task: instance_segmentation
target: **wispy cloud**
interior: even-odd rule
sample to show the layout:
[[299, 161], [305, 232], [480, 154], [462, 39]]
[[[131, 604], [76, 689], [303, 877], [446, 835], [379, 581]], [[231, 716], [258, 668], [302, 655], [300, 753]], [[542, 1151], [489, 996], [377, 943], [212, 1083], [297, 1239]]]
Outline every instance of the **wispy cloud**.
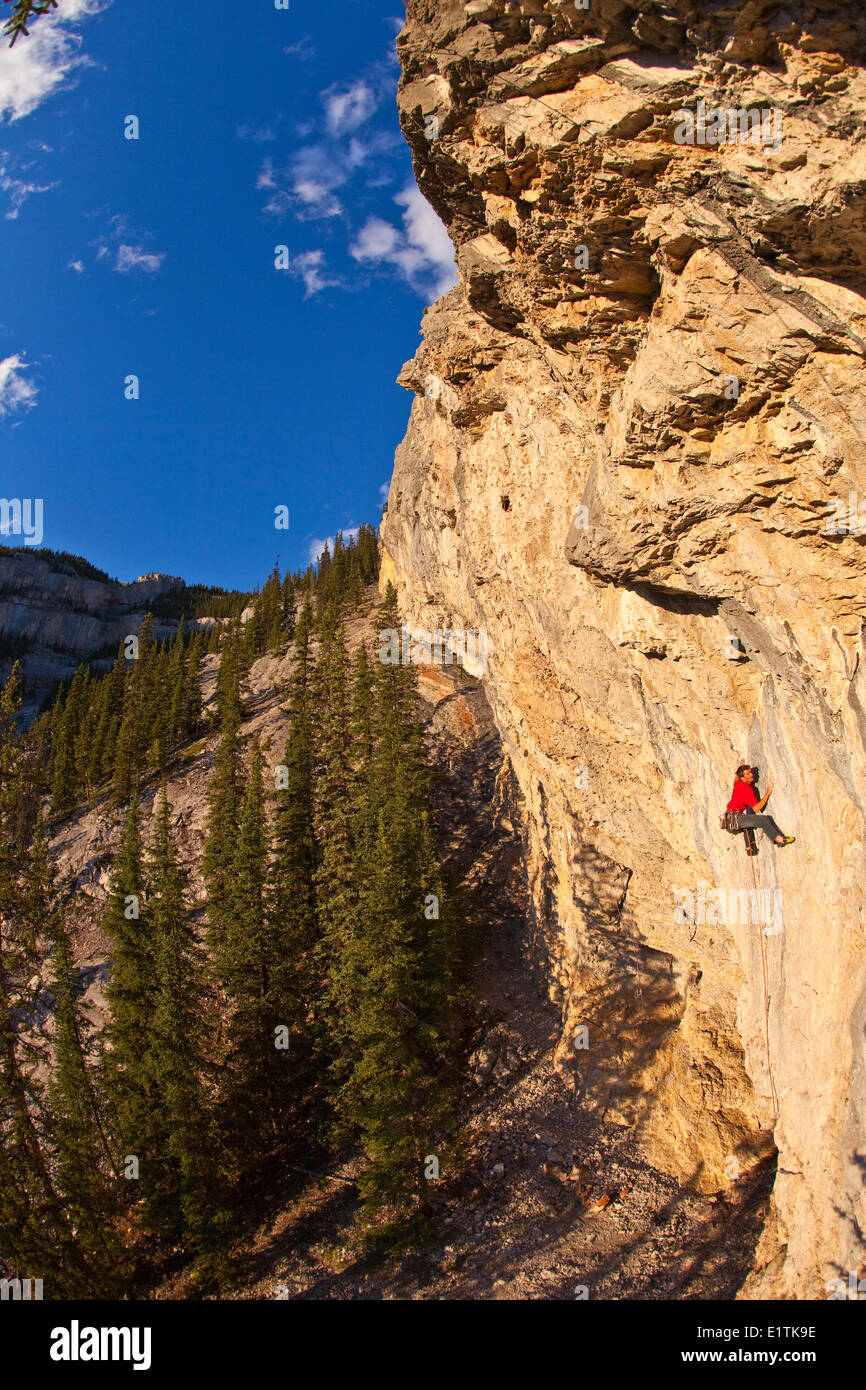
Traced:
[[[309, 564], [315, 564], [319, 561], [320, 557], [326, 546], [333, 555], [336, 534], [323, 539], [315, 539], [310, 543], [308, 551], [308, 560]], [[354, 526], [350, 528], [344, 528], [341, 533], [345, 543], [352, 539], [357, 539], [359, 532], [359, 526]]]
[[268, 156], [264, 161], [259, 172], [255, 185], [257, 189], [273, 189], [277, 187], [277, 176], [274, 168], [272, 159]]
[[23, 376], [23, 372], [32, 369], [32, 364], [26, 364], [21, 354], [14, 354], [0, 361], [0, 420], [11, 414], [32, 408], [35, 404], [38, 388], [34, 383]]
[[263, 211], [269, 215], [282, 216], [291, 211], [304, 220], [311, 218], [326, 218], [342, 215], [342, 207], [334, 192], [346, 181], [347, 175], [339, 160], [334, 158], [325, 145], [306, 146], [282, 171], [276, 168], [270, 158], [265, 159], [258, 175], [256, 187], [271, 192]]
[[5, 38], [0, 46], [0, 116], [15, 121], [27, 115], [75, 74], [91, 62], [82, 53], [82, 35], [71, 27], [107, 8], [105, 0], [65, 0], [60, 8], [47, 14], [34, 25], [28, 38], [19, 40], [10, 48]]
[[325, 145], [312, 145], [301, 150], [286, 173], [291, 194], [300, 206], [298, 210], [301, 215], [309, 215], [319, 218], [326, 218], [340, 215], [343, 209], [334, 191], [345, 183], [348, 175], [342, 161], [335, 159]]
[[297, 56], [303, 61], [308, 61], [317, 56], [318, 51], [315, 45], [312, 43], [310, 34], [304, 34], [300, 40], [295, 44], [283, 47], [283, 53], [288, 56]]
[[340, 192], [363, 166], [369, 164], [379, 165], [399, 147], [396, 137], [387, 131], [370, 130], [361, 138], [355, 134], [342, 142], [322, 140], [304, 146], [280, 169], [269, 155], [264, 159], [257, 176], [256, 187], [270, 194], [263, 210], [268, 215], [283, 217], [290, 213], [302, 222], [346, 216]]
[[304, 299], [309, 298], [327, 288], [341, 285], [340, 280], [327, 274], [325, 270], [325, 253], [321, 250], [314, 250], [292, 258], [289, 268], [291, 273], [303, 281], [305, 289]]
[[267, 123], [258, 127], [251, 123], [245, 123], [237, 127], [237, 137], [243, 140], [249, 140], [256, 144], [260, 144], [275, 141], [277, 137], [272, 125]]
[[118, 273], [129, 273], [136, 270], [141, 270], [149, 274], [158, 272], [165, 257], [165, 253], [152, 253], [145, 251], [141, 245], [131, 245], [124, 243], [118, 246], [114, 267]]
[[73, 259], [68, 262], [67, 268], [74, 270], [79, 275], [83, 273], [85, 268], [83, 262], [77, 259]]
[[12, 164], [4, 162], [11, 159], [7, 152], [0, 152], [0, 191], [8, 196], [9, 208], [5, 215], [7, 220], [17, 220], [22, 205], [31, 195], [48, 191], [57, 186], [56, 180], [46, 184], [38, 183], [27, 177], [18, 177], [34, 166], [30, 162], [17, 168]]
[[378, 106], [380, 98], [369, 83], [363, 79], [359, 79], [347, 87], [333, 87], [322, 93], [322, 97], [325, 107], [326, 123], [329, 134], [334, 138], [338, 138], [356, 130], [372, 116]]
[[[138, 271], [154, 275], [160, 270], [166, 254], [147, 249], [146, 243], [153, 239], [150, 233], [135, 230], [124, 215], [116, 214], [109, 217], [109, 232], [90, 244], [96, 247], [95, 260], [102, 261], [113, 257], [111, 268], [117, 273], [128, 274]], [[77, 263], [70, 262], [77, 268]]]
[[387, 481], [379, 486], [379, 500], [384, 504], [387, 500], [390, 489], [390, 481]]
[[402, 229], [379, 217], [369, 217], [355, 241], [349, 252], [359, 263], [375, 266], [386, 264], [394, 265], [417, 292], [438, 297], [452, 287], [457, 280], [453, 246], [443, 224], [416, 186], [410, 185], [395, 197], [394, 201], [405, 208]]
[[[413, 184], [406, 188], [394, 200], [402, 209], [402, 222], [396, 224], [383, 215], [369, 215], [382, 204], [377, 191], [405, 178], [405, 148], [392, 124], [375, 118], [386, 101], [393, 101], [396, 84], [392, 46], [388, 57], [369, 64], [353, 81], [332, 84], [320, 92], [321, 114], [294, 130], [300, 142], [283, 162], [269, 153], [261, 162], [255, 186], [265, 195], [263, 214], [302, 223], [319, 221], [329, 224], [325, 235], [331, 236], [340, 220], [351, 227], [363, 222], [359, 230], [349, 234], [348, 250], [356, 265], [395, 271], [426, 301], [436, 297], [456, 283], [454, 251], [444, 226]], [[292, 270], [303, 280], [306, 298], [316, 294], [328, 284], [351, 290], [361, 279], [343, 274], [341, 281], [324, 273], [324, 252], [316, 250], [296, 258]], [[404, 26], [395, 16], [386, 20], [395, 33]]]

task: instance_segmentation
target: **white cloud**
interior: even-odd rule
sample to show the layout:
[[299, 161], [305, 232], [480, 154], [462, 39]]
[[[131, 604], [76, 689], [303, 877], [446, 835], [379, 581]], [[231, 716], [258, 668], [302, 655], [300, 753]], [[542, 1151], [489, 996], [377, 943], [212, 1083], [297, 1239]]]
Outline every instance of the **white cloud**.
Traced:
[[20, 354], [14, 354], [0, 361], [0, 419], [15, 412], [32, 408], [35, 403], [38, 390], [35, 384], [21, 375], [23, 371], [29, 370], [32, 364], [26, 364]]
[[377, 110], [378, 98], [372, 87], [364, 79], [359, 79], [348, 88], [341, 90], [330, 88], [321, 95], [325, 105], [327, 126], [331, 135], [336, 138], [356, 129], [366, 121]]
[[350, 248], [352, 256], [359, 261], [370, 261], [378, 263], [383, 260], [391, 260], [397, 251], [400, 239], [396, 228], [391, 224], [378, 217], [370, 217], [360, 232], [354, 245]]
[[257, 144], [267, 143], [276, 140], [277, 136], [272, 126], [268, 124], [259, 127], [249, 124], [244, 124], [237, 127], [236, 133], [239, 139], [252, 141]]
[[271, 195], [263, 208], [265, 213], [282, 217], [291, 210], [301, 221], [341, 216], [344, 211], [335, 191], [347, 182], [354, 162], [363, 157], [359, 149], [351, 149], [346, 157], [341, 151], [324, 144], [314, 144], [302, 148], [286, 168], [278, 170], [269, 158], [264, 160], [257, 178], [257, 188], [269, 191]]
[[404, 207], [402, 231], [380, 217], [369, 217], [349, 251], [358, 262], [372, 265], [393, 264], [418, 293], [435, 299], [452, 287], [457, 280], [453, 247], [445, 227], [416, 186], [410, 185], [395, 197], [394, 201]]
[[282, 217], [292, 209], [294, 205], [291, 197], [285, 190], [276, 190], [268, 200], [263, 209], [264, 213], [278, 217]]
[[130, 245], [122, 242], [118, 248], [114, 268], [117, 272], [126, 273], [139, 269], [151, 274], [158, 272], [165, 257], [165, 253], [147, 253], [141, 245]]
[[[315, 539], [310, 543], [308, 551], [308, 563], [316, 564], [326, 546], [333, 555], [336, 535], [322, 539]], [[357, 539], [360, 529], [358, 525], [350, 528], [344, 528], [341, 533], [345, 544], [353, 539]]]
[[[155, 274], [160, 270], [166, 254], [146, 250], [145, 243], [153, 238], [149, 232], [134, 229], [124, 214], [113, 214], [108, 218], [109, 228], [106, 234], [90, 244], [96, 246], [96, 260], [101, 261], [114, 254], [112, 268], [116, 273], [127, 274], [140, 270], [148, 274]], [[111, 241], [116, 244], [115, 249], [110, 246]]]
[[305, 288], [304, 299], [309, 298], [328, 287], [340, 285], [340, 281], [324, 273], [325, 259], [323, 250], [315, 250], [293, 257], [290, 264], [290, 270], [293, 275], [303, 280]]
[[339, 216], [343, 210], [339, 201], [333, 194], [327, 185], [314, 179], [297, 179], [294, 184], [294, 195], [313, 212], [315, 216], [322, 217]]
[[[394, 97], [395, 77], [381, 62], [373, 62], [357, 80], [343, 85], [335, 84], [319, 93], [324, 117], [296, 125], [294, 149], [282, 168], [270, 157], [263, 158], [255, 186], [269, 194], [263, 210], [266, 214], [282, 218], [290, 214], [300, 221], [345, 217], [342, 191], [360, 168], [375, 168], [378, 176], [394, 154], [406, 151], [394, 130], [377, 128], [370, 119], [386, 99]], [[239, 134], [252, 128], [241, 127]]]
[[317, 55], [317, 50], [315, 46], [311, 41], [311, 34], [305, 34], [297, 43], [283, 47], [283, 54], [290, 56], [297, 56], [303, 61], [308, 61]]
[[[21, 207], [27, 198], [33, 194], [48, 191], [57, 186], [56, 181], [43, 185], [18, 177], [7, 164], [0, 164], [0, 190], [9, 196], [9, 210], [5, 213], [6, 220], [13, 220], [17, 218]], [[7, 154], [0, 152], [0, 159], [9, 159]], [[29, 163], [26, 168], [33, 167]]]
[[61, 8], [35, 21], [28, 37], [19, 37], [11, 48], [4, 37], [0, 50], [0, 116], [15, 121], [29, 114], [64, 82], [90, 61], [81, 54], [82, 36], [69, 27], [105, 9], [105, 0], [64, 0]]
[[390, 481], [385, 481], [379, 488], [379, 500], [384, 504], [388, 498], [390, 490]]
[[84, 265], [81, 260], [73, 259], [68, 264], [67, 268], [74, 270], [79, 275], [84, 272]]
[[263, 163], [256, 181], [256, 189], [270, 189], [276, 187], [276, 179], [272, 161], [270, 157], [266, 157]]
[[314, 144], [301, 149], [286, 173], [292, 193], [302, 206], [299, 214], [317, 217], [331, 217], [342, 213], [342, 208], [334, 192], [346, 182], [348, 175], [339, 156], [325, 144]]

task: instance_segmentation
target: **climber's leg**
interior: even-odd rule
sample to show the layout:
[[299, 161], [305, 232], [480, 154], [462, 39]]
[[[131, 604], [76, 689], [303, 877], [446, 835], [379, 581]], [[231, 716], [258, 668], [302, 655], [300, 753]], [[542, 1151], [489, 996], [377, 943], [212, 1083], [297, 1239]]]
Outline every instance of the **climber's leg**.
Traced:
[[785, 836], [771, 816], [746, 812], [741, 815], [741, 825], [745, 828], [760, 829], [777, 844], [787, 842], [789, 838]]

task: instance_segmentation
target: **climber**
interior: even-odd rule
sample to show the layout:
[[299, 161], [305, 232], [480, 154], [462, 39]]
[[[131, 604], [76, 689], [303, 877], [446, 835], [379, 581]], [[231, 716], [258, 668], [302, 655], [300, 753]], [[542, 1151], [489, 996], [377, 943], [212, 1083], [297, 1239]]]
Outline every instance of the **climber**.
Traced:
[[736, 771], [732, 795], [726, 810], [736, 814], [738, 818], [738, 829], [761, 829], [777, 845], [781, 847], [794, 843], [795, 837], [785, 836], [771, 816], [759, 814], [764, 808], [773, 788], [773, 782], [769, 783], [767, 790], [759, 801], [754, 791], [755, 770], [747, 764], [741, 764]]

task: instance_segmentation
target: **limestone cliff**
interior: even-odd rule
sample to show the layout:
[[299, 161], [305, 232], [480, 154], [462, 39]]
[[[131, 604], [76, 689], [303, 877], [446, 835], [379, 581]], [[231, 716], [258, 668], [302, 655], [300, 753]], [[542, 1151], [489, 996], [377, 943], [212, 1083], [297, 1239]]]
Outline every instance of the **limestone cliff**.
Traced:
[[[128, 584], [86, 572], [51, 552], [28, 551], [20, 547], [0, 553], [0, 681], [6, 680], [14, 660], [20, 660], [27, 702], [25, 714], [33, 714], [40, 697], [62, 680], [70, 678], [79, 664], [110, 652], [113, 657], [120, 639], [138, 631], [147, 611], [159, 600], [181, 598], [185, 587], [183, 579], [153, 573]], [[176, 623], [157, 623], [157, 636], [169, 636], [176, 630]]]
[[[745, 1296], [826, 1298], [826, 1280], [863, 1265], [866, 1222], [866, 931], [864, 921], [864, 532], [866, 528], [866, 83], [863, 8], [836, 3], [744, 4], [594, 0], [409, 0], [401, 52], [401, 117], [421, 189], [447, 224], [458, 253], [460, 283], [425, 315], [423, 345], [400, 379], [416, 396], [383, 521], [384, 566], [414, 627], [487, 631], [486, 692], [526, 804], [530, 889], [563, 1022], [561, 1067], [575, 1070], [585, 1105], [635, 1129], [651, 1161], [711, 1192], [778, 1146], [774, 1203]], [[776, 779], [770, 809], [797, 844], [779, 851], [765, 839], [753, 860], [717, 824], [743, 757]], [[765, 112], [749, 139], [737, 138], [736, 113]], [[588, 1028], [589, 1048], [572, 1048], [576, 1026]]]

